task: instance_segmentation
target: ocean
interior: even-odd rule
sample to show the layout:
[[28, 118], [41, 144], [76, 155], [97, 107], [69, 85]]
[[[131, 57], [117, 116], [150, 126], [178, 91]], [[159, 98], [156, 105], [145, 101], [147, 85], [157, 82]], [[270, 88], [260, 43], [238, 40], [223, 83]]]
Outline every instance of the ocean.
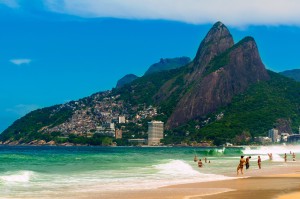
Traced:
[[[296, 153], [296, 160], [300, 153], [300, 146], [289, 146], [227, 147], [229, 148], [221, 147], [96, 147], [88, 146], [74, 147], [46, 146], [0, 146], [0, 198], [32, 198], [57, 197], [61, 194], [75, 193], [82, 194], [95, 191], [134, 190], [152, 189], [169, 185], [188, 183], [231, 179], [236, 173], [236, 169], [241, 155], [252, 156], [250, 163], [250, 170], [258, 170], [257, 163], [257, 156], [260, 155], [262, 160], [262, 168], [290, 167], [294, 165], [299, 165], [299, 161], [293, 162], [289, 151]], [[203, 162], [203, 168], [198, 168], [193, 159], [196, 154]], [[283, 154], [288, 153], [288, 164], [284, 163]], [[273, 153], [273, 160], [269, 162], [268, 153]], [[203, 158], [207, 158], [210, 163], [205, 163]]]

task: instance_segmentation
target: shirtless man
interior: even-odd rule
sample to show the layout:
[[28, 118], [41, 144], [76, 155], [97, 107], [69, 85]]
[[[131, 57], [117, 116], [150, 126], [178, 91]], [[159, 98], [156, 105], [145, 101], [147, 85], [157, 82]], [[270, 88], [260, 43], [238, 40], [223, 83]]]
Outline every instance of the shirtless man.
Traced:
[[240, 162], [238, 166], [237, 167], [237, 175], [239, 175], [239, 171], [240, 169], [242, 176], [243, 174], [243, 167], [245, 163], [245, 161], [244, 156], [241, 156]]
[[246, 164], [246, 169], [249, 169], [249, 165], [250, 167], [249, 163], [251, 156], [248, 156], [246, 159], [245, 166]]

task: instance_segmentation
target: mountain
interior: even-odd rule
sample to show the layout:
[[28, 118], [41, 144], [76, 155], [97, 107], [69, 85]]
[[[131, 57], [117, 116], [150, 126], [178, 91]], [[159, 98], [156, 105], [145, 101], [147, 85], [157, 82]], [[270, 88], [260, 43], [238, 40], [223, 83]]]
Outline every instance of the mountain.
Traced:
[[[223, 23], [216, 22], [201, 43], [194, 59], [185, 66], [174, 69], [153, 73], [140, 77], [129, 83], [110, 91], [100, 92], [79, 100], [34, 111], [16, 121], [0, 135], [0, 140], [5, 144], [71, 144], [108, 145], [115, 141], [118, 145], [128, 145], [127, 140], [133, 138], [147, 138], [147, 122], [151, 120], [160, 120], [166, 123], [164, 144], [172, 144], [206, 142], [218, 145], [228, 142], [243, 144], [256, 136], [266, 136], [268, 130], [275, 127], [286, 133], [296, 132], [300, 124], [300, 83], [273, 72], [266, 70], [261, 60], [255, 40], [251, 37], [246, 37], [235, 44], [229, 31]], [[102, 125], [108, 121], [116, 121], [119, 116], [125, 116], [128, 122], [124, 124], [116, 124], [116, 128], [123, 130], [123, 139], [115, 139], [97, 133]]]
[[126, 75], [117, 81], [116, 89], [117, 88], [119, 88], [125, 85], [125, 84], [129, 84], [130, 83], [138, 78], [139, 77], [133, 74], [128, 74]]
[[279, 73], [285, 76], [293, 79], [299, 82], [300, 80], [300, 69], [296, 69], [292, 70], [289, 70], [281, 72]]
[[165, 70], [169, 70], [178, 68], [187, 64], [192, 60], [188, 57], [179, 57], [177, 58], [170, 58], [160, 59], [160, 62], [154, 64], [150, 66], [148, 70], [145, 73], [145, 75], [148, 75], [153, 73], [160, 72]]
[[[175, 58], [163, 58], [159, 60], [161, 61], [150, 66], [144, 75], [148, 75], [159, 72], [164, 71], [175, 69], [183, 66], [187, 64], [191, 61], [189, 57], [179, 57]], [[139, 77], [133, 74], [128, 74], [121, 78], [117, 83], [116, 88], [119, 88], [126, 84], [130, 83], [138, 78]]]

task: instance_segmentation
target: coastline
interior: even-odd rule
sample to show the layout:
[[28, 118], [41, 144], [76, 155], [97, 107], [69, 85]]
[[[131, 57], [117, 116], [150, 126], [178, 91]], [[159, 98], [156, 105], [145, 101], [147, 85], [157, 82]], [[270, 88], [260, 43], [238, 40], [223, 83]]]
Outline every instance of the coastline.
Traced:
[[[287, 169], [283, 168], [278, 168], [270, 170], [265, 169], [260, 172], [254, 171], [242, 177], [240, 176], [235, 179], [216, 181], [193, 183], [175, 185], [146, 190], [137, 190], [101, 192], [91, 192], [83, 194], [80, 193], [72, 196], [67, 196], [62, 198], [90, 198], [121, 199], [125, 198], [132, 199], [207, 199], [221, 199], [225, 198], [236, 199], [240, 198], [249, 199], [257, 197], [266, 199], [270, 198], [281, 199], [285, 199], [300, 198], [300, 166], [298, 165]], [[232, 177], [235, 175], [230, 175], [228, 176]]]

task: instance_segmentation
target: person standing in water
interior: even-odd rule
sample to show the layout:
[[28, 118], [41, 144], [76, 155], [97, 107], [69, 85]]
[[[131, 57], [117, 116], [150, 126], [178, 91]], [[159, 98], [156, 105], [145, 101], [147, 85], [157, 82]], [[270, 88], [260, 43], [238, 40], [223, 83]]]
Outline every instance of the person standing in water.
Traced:
[[205, 163], [207, 163], [207, 158], [205, 157], [204, 161], [205, 159]]
[[271, 162], [272, 158], [272, 153], [268, 153], [269, 159]]
[[284, 157], [284, 161], [287, 162], [287, 154], [285, 153]]
[[258, 157], [258, 166], [260, 170], [261, 168], [261, 159], [259, 155]]
[[297, 160], [295, 160], [296, 156], [294, 152], [293, 151], [292, 157], [294, 162], [295, 161]]
[[246, 163], [246, 169], [249, 169], [250, 165], [249, 166], [249, 162], [251, 158], [251, 156], [248, 156], [246, 159], [245, 165]]
[[194, 160], [194, 162], [197, 162], [198, 160], [197, 155], [195, 155]]
[[198, 166], [200, 169], [203, 165], [202, 161], [201, 160], [200, 158], [198, 162]]
[[243, 167], [245, 163], [245, 161], [244, 156], [241, 156], [240, 162], [238, 166], [237, 167], [237, 175], [239, 175], [239, 171], [240, 169], [242, 176], [243, 174]]

